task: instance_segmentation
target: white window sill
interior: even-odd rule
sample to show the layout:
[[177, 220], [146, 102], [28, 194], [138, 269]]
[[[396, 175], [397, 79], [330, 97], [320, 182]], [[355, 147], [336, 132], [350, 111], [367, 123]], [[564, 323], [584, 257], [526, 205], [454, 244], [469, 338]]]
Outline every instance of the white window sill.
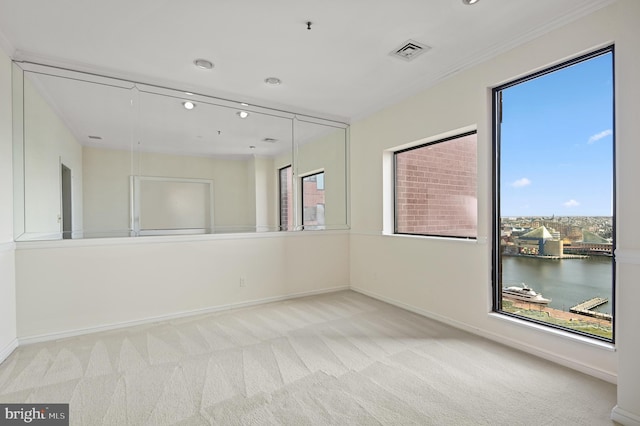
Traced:
[[416, 235], [412, 234], [399, 234], [386, 232], [382, 232], [382, 236], [387, 237], [418, 239], [440, 241], [458, 242], [472, 244], [486, 244], [488, 240], [487, 237], [478, 237], [474, 239], [468, 238], [443, 237], [439, 236]]
[[562, 337], [562, 338], [605, 350], [615, 352], [616, 350], [615, 344], [573, 333], [567, 331], [521, 319], [495, 312], [490, 312], [489, 317], [522, 327], [524, 327], [544, 333]]
[[102, 238], [70, 239], [19, 241], [15, 242], [15, 249], [20, 250], [62, 248], [121, 245], [154, 244], [213, 241], [270, 238], [301, 238], [313, 236], [317, 237], [348, 234], [349, 230], [323, 230], [321, 231], [296, 231], [233, 233], [207, 234], [171, 235], [153, 236], [124, 237]]

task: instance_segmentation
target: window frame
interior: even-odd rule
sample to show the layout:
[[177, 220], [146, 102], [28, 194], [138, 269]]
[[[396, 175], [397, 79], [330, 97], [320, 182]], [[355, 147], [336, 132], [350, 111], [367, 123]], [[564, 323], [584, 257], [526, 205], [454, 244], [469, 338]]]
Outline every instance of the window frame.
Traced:
[[[492, 114], [491, 118], [492, 136], [492, 206], [491, 219], [492, 223], [491, 260], [491, 307], [492, 313], [514, 318], [530, 323], [588, 338], [614, 344], [616, 335], [616, 263], [615, 256], [617, 228], [616, 223], [617, 214], [616, 210], [617, 198], [616, 190], [617, 186], [616, 157], [616, 124], [615, 45], [611, 44], [607, 46], [548, 67], [492, 88], [491, 95]], [[500, 280], [502, 273], [502, 265], [500, 251], [501, 227], [500, 192], [501, 176], [500, 149], [502, 114], [502, 91], [526, 82], [570, 67], [609, 53], [611, 54], [612, 103], [612, 196], [612, 256], [611, 309], [614, 314], [612, 320], [612, 335], [611, 339], [528, 317], [502, 310], [502, 284]]]
[[[441, 137], [434, 140], [405, 148], [395, 150], [391, 152], [392, 174], [393, 181], [392, 194], [393, 214], [392, 212], [393, 222], [393, 235], [403, 235], [442, 238], [448, 238], [460, 240], [469, 240], [474, 241], [478, 239], [477, 230], [478, 223], [476, 218], [476, 236], [473, 237], [469, 236], [443, 235], [437, 234], [413, 233], [409, 232], [398, 232], [398, 199], [397, 188], [398, 180], [397, 175], [398, 171], [397, 160], [397, 155], [414, 150], [419, 149], [472, 135], [477, 135], [477, 129], [475, 129], [453, 134], [451, 136]], [[476, 140], [476, 166], [477, 164], [477, 138]], [[477, 170], [476, 172], [476, 198], [477, 196]]]
[[[283, 216], [283, 212], [282, 208], [283, 204], [282, 193], [282, 172], [287, 169], [291, 169], [290, 177], [292, 181], [292, 190], [293, 188], [293, 168], [291, 164], [278, 168], [278, 231], [290, 231], [295, 227], [294, 218], [288, 218], [292, 225], [290, 230], [289, 223], [283, 224], [282, 222]], [[289, 196], [288, 201], [290, 200], [292, 205], [294, 204], [293, 193], [293, 189], [292, 192]], [[292, 215], [294, 214], [294, 208], [288, 204], [289, 208]]]

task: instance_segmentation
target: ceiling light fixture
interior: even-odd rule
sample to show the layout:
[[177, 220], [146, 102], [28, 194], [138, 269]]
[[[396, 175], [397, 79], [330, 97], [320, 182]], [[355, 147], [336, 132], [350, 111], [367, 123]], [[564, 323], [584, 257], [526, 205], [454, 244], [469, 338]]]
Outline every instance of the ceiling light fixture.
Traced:
[[241, 102], [240, 105], [243, 106], [249, 106], [249, 104], [244, 102]]
[[280, 85], [282, 82], [279, 78], [275, 77], [269, 77], [264, 80], [266, 84], [273, 85]]
[[209, 60], [203, 59], [199, 58], [201, 59], [195, 59], [193, 63], [197, 68], [210, 70], [214, 67], [213, 63]]
[[475, 4], [479, 2], [479, 0], [462, 0], [463, 4], [467, 5], [471, 5]]
[[186, 101], [182, 102], [182, 106], [183, 105], [185, 109], [190, 110], [194, 109], [196, 105], [196, 104], [190, 101]]
[[248, 118], [249, 114], [247, 111], [238, 111], [236, 114], [242, 119]]

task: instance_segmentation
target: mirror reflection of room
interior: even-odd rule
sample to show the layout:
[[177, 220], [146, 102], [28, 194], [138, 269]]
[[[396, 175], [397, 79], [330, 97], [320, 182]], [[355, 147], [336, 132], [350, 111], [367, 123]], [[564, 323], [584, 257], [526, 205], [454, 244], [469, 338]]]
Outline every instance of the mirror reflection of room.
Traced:
[[[169, 89], [31, 64], [14, 64], [14, 108], [17, 118], [23, 120], [23, 133], [15, 135], [16, 236], [16, 240], [38, 240], [145, 236], [160, 235], [347, 229], [347, 126], [340, 123]], [[312, 211], [304, 202], [303, 178], [322, 170], [322, 200], [313, 204], [314, 221], [304, 219]], [[288, 202], [286, 224], [282, 223], [282, 170], [288, 170]]]

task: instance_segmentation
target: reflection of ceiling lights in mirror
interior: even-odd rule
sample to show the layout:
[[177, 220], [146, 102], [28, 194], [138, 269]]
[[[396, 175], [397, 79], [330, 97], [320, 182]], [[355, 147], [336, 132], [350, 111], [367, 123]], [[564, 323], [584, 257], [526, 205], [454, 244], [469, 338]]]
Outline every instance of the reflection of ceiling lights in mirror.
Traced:
[[198, 59], [194, 60], [194, 63], [197, 68], [210, 70], [214, 66], [212, 62], [208, 60], [199, 58], [201, 59]]
[[[214, 98], [190, 88], [178, 89], [145, 85], [137, 89], [134, 105], [137, 113], [131, 117], [130, 102], [133, 94], [128, 90], [122, 90], [125, 84], [102, 84], [90, 81], [94, 77], [54, 70], [42, 66], [43, 74], [25, 71], [24, 78], [37, 83], [37, 88], [58, 107], [79, 143], [86, 146], [131, 151], [130, 126], [117, 123], [140, 123], [135, 125], [145, 126], [145, 140], [134, 149], [141, 151], [200, 157], [207, 156], [236, 159], [254, 154], [273, 158], [293, 150], [292, 139], [294, 129], [296, 141], [301, 144], [324, 137], [333, 127], [321, 125], [293, 122], [292, 115], [257, 105], [252, 101], [241, 97], [234, 100]], [[78, 108], [77, 99], [84, 98], [92, 100]], [[284, 82], [282, 87], [263, 88], [267, 91], [285, 89]], [[250, 144], [256, 147], [249, 151]], [[256, 82], [260, 86], [260, 76]], [[234, 114], [239, 121], [233, 120]], [[105, 83], [111, 82], [105, 78]]]
[[282, 83], [280, 79], [276, 77], [269, 77], [264, 80], [266, 84], [273, 85], [279, 85]]

